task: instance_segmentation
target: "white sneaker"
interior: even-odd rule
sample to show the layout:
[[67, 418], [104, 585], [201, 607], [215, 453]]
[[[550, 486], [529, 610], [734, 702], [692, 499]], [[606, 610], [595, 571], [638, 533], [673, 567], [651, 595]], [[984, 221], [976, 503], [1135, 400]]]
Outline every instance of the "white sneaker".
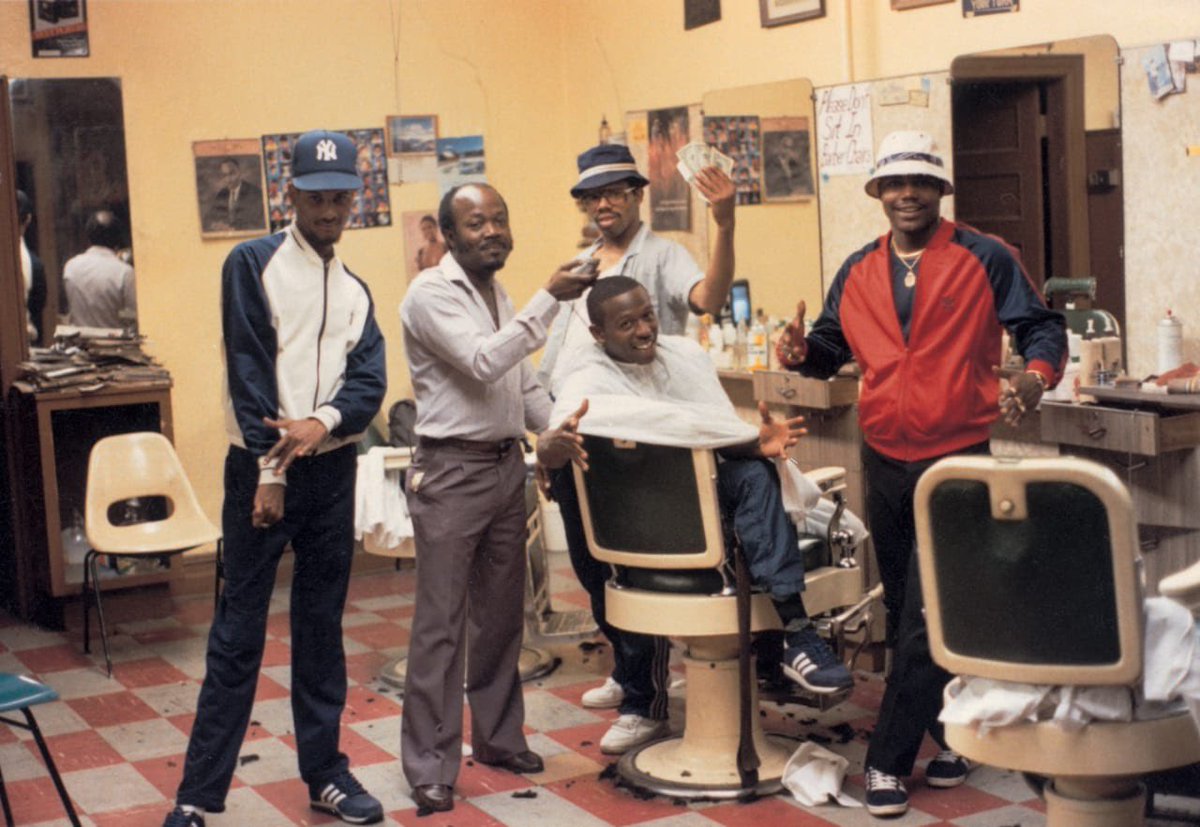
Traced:
[[602, 685], [584, 692], [581, 698], [582, 706], [587, 708], [606, 709], [619, 707], [625, 696], [624, 688], [610, 676], [605, 681]]
[[601, 752], [605, 754], [621, 754], [634, 747], [663, 737], [670, 733], [667, 720], [655, 720], [634, 714], [625, 714], [619, 716], [600, 741]]

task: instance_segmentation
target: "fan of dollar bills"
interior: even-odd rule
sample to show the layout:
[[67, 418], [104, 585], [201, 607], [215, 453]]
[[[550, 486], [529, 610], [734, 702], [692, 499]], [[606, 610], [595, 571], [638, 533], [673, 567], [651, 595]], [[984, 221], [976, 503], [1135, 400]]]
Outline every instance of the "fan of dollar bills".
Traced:
[[709, 166], [719, 167], [727, 176], [732, 173], [734, 163], [731, 158], [718, 150], [701, 141], [691, 141], [676, 152], [678, 160], [677, 169], [689, 185], [694, 185], [694, 179], [697, 172], [702, 168]]

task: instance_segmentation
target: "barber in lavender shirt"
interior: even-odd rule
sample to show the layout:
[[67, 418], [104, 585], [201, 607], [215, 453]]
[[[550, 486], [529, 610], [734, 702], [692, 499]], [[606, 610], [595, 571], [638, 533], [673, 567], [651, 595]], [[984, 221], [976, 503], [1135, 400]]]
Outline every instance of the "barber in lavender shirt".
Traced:
[[[535, 378], [527, 357], [542, 346], [561, 300], [578, 297], [595, 278], [595, 270], [574, 260], [560, 267], [519, 313], [495, 278], [513, 248], [506, 203], [491, 186], [470, 184], [447, 191], [439, 208], [439, 223], [450, 253], [414, 281], [399, 310], [416, 403], [418, 445], [405, 485], [417, 546], [417, 591], [409, 654], [402, 725], [402, 767], [418, 807], [434, 811], [450, 811], [461, 761], [464, 681], [472, 716], [471, 738], [474, 760], [518, 773], [542, 772], [543, 760], [529, 749], [523, 732], [524, 712], [518, 668], [522, 631], [526, 555], [525, 464], [521, 448], [525, 431], [546, 432], [552, 400]], [[539, 445], [570, 460], [583, 461], [579, 440], [565, 430], [542, 433]]]

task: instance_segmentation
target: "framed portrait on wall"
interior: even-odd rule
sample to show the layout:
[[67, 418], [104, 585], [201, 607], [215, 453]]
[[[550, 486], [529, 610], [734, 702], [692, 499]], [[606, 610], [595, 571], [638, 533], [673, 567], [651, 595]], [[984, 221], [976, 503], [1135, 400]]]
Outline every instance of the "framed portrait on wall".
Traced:
[[759, 0], [760, 8], [760, 19], [762, 27], [770, 27], [788, 24], [805, 20], [819, 18], [825, 16], [825, 0]]
[[247, 236], [265, 233], [267, 226], [263, 182], [263, 170], [259, 139], [244, 139], [199, 141], [192, 143], [202, 239]]

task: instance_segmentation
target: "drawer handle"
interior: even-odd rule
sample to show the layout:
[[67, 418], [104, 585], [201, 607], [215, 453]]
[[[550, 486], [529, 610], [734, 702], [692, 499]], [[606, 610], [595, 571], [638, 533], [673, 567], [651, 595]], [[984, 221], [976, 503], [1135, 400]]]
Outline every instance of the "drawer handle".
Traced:
[[785, 399], [790, 399], [794, 397], [797, 392], [795, 388], [785, 386], [778, 389], [778, 395]]
[[1107, 434], [1107, 428], [1101, 422], [1100, 416], [1094, 411], [1089, 413], [1085, 433], [1091, 438], [1097, 440], [1101, 439]]

